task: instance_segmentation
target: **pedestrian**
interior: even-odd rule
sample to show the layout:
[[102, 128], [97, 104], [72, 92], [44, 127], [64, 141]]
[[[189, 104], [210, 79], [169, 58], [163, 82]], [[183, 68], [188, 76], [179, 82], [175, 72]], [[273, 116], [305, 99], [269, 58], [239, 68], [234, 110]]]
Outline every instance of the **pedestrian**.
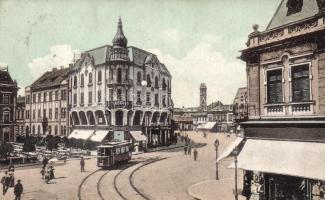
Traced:
[[45, 156], [43, 159], [42, 164], [44, 168], [46, 167], [49, 161], [47, 157]]
[[181, 135], [181, 142], [184, 142], [184, 137], [185, 136]]
[[44, 179], [45, 173], [45, 169], [42, 165], [41, 172], [40, 172], [42, 176], [42, 179]]
[[191, 149], [192, 151], [191, 147], [191, 144], [189, 142], [188, 151], [188, 155], [191, 155]]
[[64, 164], [66, 164], [67, 159], [67, 155], [65, 155], [63, 159], [64, 159]]
[[184, 146], [184, 155], [187, 155], [187, 146]]
[[84, 171], [85, 162], [83, 157], [82, 156], [80, 162], [81, 172], [85, 172]]
[[10, 178], [7, 171], [5, 171], [5, 175], [1, 178], [1, 182], [3, 186], [3, 195], [5, 195], [9, 187], [10, 183]]
[[193, 153], [194, 157], [194, 161], [198, 160], [197, 159], [198, 153], [197, 149], [194, 149]]
[[21, 180], [19, 179], [18, 178], [17, 183], [14, 188], [15, 200], [19, 200], [21, 199], [21, 195], [23, 192], [23, 185], [21, 184]]

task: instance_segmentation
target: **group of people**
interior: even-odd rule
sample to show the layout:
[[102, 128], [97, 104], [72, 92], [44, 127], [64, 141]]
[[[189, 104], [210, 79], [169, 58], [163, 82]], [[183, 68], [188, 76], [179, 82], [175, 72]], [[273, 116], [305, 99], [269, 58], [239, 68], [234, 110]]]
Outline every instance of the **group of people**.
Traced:
[[14, 190], [15, 200], [20, 200], [23, 192], [23, 186], [20, 179], [18, 179], [16, 184], [15, 185], [14, 170], [14, 166], [11, 164], [8, 169], [8, 171], [5, 171], [5, 173], [3, 177], [1, 179], [1, 183], [3, 186], [3, 196], [7, 193], [8, 189], [14, 187]]
[[[184, 149], [184, 155], [191, 155], [192, 153], [192, 140], [188, 137], [187, 133], [184, 137], [184, 135], [179, 136], [181, 137], [181, 141], [184, 142], [185, 142]], [[197, 160], [198, 152], [196, 148], [195, 148], [193, 152], [194, 160], [195, 161]]]
[[42, 162], [41, 172], [40, 172], [42, 176], [42, 180], [43, 178], [45, 182], [48, 183], [50, 180], [55, 178], [54, 173], [54, 167], [50, 162], [49, 164], [49, 159], [46, 157], [45, 157]]

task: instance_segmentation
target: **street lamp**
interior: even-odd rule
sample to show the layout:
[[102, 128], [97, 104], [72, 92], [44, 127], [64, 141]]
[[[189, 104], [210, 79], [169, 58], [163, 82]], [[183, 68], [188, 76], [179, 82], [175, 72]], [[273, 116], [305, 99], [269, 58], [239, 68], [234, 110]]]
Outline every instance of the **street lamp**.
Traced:
[[[217, 161], [218, 157], [218, 152], [219, 142], [217, 138], [214, 143], [216, 154], [216, 159]], [[218, 162], [216, 161], [216, 176], [216, 180], [219, 180], [218, 173]]]
[[238, 200], [238, 195], [237, 180], [237, 162], [238, 164], [237, 156], [239, 151], [238, 146], [236, 146], [233, 151], [233, 153], [235, 156], [235, 162], [234, 160], [235, 164], [235, 200]]

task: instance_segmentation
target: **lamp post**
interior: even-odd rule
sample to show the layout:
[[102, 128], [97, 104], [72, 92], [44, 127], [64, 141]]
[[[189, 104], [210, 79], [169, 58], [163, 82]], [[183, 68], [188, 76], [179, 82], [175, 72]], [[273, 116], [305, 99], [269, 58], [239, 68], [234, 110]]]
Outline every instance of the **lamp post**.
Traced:
[[237, 159], [238, 151], [239, 151], [237, 146], [236, 146], [233, 151], [233, 152], [235, 156], [235, 162], [234, 160], [235, 164], [235, 200], [238, 200], [238, 194], [237, 179], [237, 165], [238, 161]]
[[[216, 154], [216, 159], [217, 161], [218, 157], [218, 152], [219, 142], [217, 138], [214, 143]], [[216, 176], [216, 180], [219, 180], [218, 171], [218, 162], [216, 161]]]
[[[146, 120], [147, 116], [145, 116], [145, 134], [147, 138], [146, 145], [146, 151], [148, 147], [148, 135], [147, 130], [148, 132], [147, 122], [147, 118]], [[142, 82], [141, 80], [141, 85], [143, 89], [143, 95], [145, 98], [145, 93], [144, 95], [145, 91], [145, 87], [147, 86], [147, 82], [148, 81], [144, 80]], [[145, 115], [147, 113], [144, 112], [143, 114]]]

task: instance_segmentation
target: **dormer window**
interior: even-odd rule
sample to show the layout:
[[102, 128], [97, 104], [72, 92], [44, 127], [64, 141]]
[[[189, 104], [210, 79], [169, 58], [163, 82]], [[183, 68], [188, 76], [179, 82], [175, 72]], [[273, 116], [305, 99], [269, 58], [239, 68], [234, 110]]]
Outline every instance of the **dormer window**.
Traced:
[[287, 3], [287, 8], [288, 8], [287, 12], [287, 16], [301, 12], [303, 4], [303, 0], [288, 0]]

